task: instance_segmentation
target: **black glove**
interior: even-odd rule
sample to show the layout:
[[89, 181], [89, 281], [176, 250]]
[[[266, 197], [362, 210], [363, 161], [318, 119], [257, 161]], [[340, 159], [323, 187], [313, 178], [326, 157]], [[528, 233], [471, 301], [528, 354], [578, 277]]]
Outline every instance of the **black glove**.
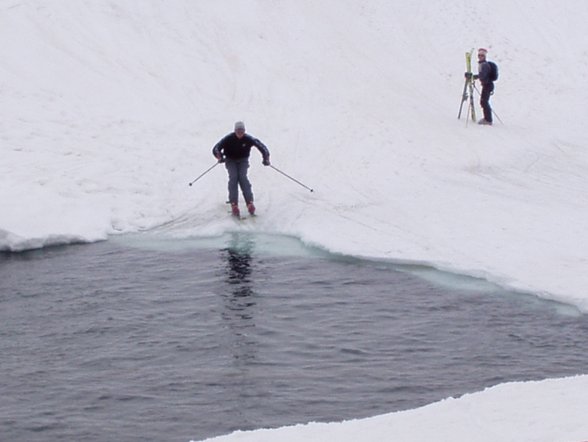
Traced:
[[472, 77], [472, 73], [470, 72], [466, 72], [465, 71], [464, 76], [467, 79], [471, 79]]
[[219, 163], [223, 163], [225, 162], [225, 158], [226, 157], [222, 156], [218, 158], [217, 158]]
[[478, 80], [479, 76], [480, 75], [473, 75], [473, 79], [476, 80]]
[[270, 161], [269, 158], [264, 158], [262, 162], [262, 163], [264, 166], [268, 166], [270, 165]]

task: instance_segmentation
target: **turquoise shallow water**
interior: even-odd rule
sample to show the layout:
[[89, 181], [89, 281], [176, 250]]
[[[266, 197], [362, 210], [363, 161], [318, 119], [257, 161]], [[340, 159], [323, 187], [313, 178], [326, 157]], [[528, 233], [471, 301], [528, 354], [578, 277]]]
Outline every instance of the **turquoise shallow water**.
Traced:
[[506, 381], [536, 379], [582, 373], [588, 365], [588, 319], [573, 308], [505, 291], [484, 282], [420, 268], [404, 267], [331, 255], [305, 247], [293, 238], [235, 234], [216, 238], [172, 240], [145, 236], [123, 237], [107, 242], [0, 256], [0, 440], [52, 441], [71, 440], [97, 441], [196, 440], [237, 430], [279, 426], [307, 421], [338, 421], [411, 408]]

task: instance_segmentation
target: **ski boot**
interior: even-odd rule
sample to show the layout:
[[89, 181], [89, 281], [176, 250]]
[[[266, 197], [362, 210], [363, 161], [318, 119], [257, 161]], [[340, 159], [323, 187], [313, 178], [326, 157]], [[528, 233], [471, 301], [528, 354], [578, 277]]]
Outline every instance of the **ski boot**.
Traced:
[[250, 215], [255, 215], [255, 210], [256, 210], [254, 205], [253, 202], [248, 202], [247, 204], [247, 208]]
[[237, 203], [231, 203], [231, 210], [232, 216], [239, 218], [240, 218], [240, 211]]

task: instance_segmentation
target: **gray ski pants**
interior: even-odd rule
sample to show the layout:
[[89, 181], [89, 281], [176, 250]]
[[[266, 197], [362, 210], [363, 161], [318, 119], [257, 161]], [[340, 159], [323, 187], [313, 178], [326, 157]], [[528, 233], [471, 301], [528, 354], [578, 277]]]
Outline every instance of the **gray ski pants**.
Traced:
[[247, 173], [249, 166], [249, 162], [248, 158], [235, 160], [227, 159], [225, 165], [228, 172], [229, 178], [228, 186], [229, 200], [232, 203], [238, 203], [238, 187], [240, 187], [246, 203], [253, 202], [253, 198], [252, 187], [247, 175]]

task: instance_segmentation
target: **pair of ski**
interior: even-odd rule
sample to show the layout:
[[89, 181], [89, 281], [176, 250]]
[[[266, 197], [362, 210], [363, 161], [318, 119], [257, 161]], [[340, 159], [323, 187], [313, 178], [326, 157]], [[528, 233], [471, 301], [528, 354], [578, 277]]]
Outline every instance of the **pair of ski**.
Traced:
[[472, 70], [472, 65], [471, 61], [474, 50], [473, 48], [471, 51], [465, 53], [466, 63], [466, 71], [464, 87], [462, 95], [462, 99], [458, 115], [458, 119], [460, 119], [464, 102], [467, 102], [469, 98], [466, 120], [467, 125], [467, 120], [471, 117], [472, 121], [476, 121], [475, 109], [474, 100], [474, 78]]
[[[233, 214], [230, 208], [229, 209], [228, 213], [230, 214], [232, 218], [238, 221], [243, 221], [248, 219], [257, 217], [257, 216], [254, 212], [253, 214], [249, 213], [248, 215], [244, 215], [238, 214], [240, 215]], [[230, 201], [226, 201], [226, 204], [230, 205]]]
[[256, 218], [257, 216], [256, 214], [240, 215], [233, 215], [231, 212], [231, 217], [233, 218], [237, 221], [244, 221], [244, 220]]

